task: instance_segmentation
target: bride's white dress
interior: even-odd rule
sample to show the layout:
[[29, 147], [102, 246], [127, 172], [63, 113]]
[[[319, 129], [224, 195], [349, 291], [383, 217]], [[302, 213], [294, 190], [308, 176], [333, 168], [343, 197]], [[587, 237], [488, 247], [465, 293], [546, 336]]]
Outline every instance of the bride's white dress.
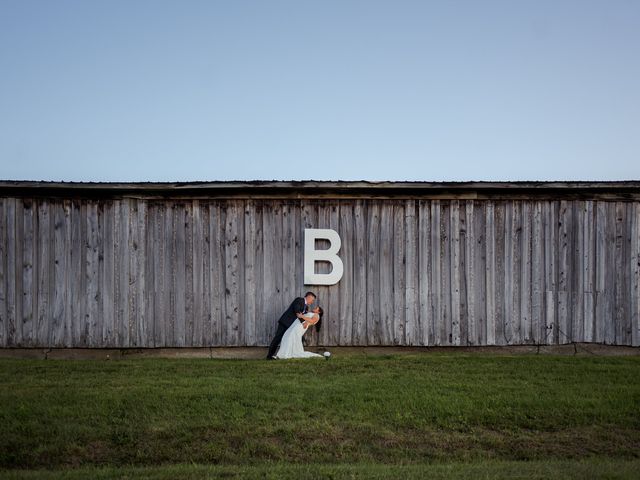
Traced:
[[[304, 328], [302, 322], [296, 319], [283, 335], [279, 349], [275, 355], [275, 358], [282, 359], [299, 358], [322, 357], [322, 355], [308, 351], [305, 351], [303, 347], [302, 338], [308, 328]], [[306, 317], [311, 319], [314, 314], [310, 312], [303, 315]]]

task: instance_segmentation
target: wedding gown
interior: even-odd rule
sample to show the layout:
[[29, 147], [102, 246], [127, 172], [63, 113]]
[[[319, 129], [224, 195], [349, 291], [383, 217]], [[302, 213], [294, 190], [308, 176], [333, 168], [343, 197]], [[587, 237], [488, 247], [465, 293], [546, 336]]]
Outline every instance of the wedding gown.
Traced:
[[[303, 347], [302, 338], [308, 328], [304, 328], [302, 322], [296, 319], [286, 331], [282, 338], [279, 349], [274, 357], [280, 359], [301, 358], [322, 357], [322, 355], [308, 351], [305, 351]], [[310, 312], [303, 315], [307, 318], [312, 318], [314, 314]]]

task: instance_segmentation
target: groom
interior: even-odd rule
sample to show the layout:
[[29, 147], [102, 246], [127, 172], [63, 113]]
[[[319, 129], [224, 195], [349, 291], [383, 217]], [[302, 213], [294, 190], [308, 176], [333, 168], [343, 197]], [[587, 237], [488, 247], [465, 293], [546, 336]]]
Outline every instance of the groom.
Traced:
[[296, 297], [287, 310], [283, 313], [278, 322], [278, 327], [275, 335], [269, 347], [267, 356], [267, 360], [272, 360], [274, 359], [273, 355], [275, 354], [284, 334], [294, 321], [298, 318], [302, 323], [302, 315], [308, 312], [316, 297], [314, 293], [309, 291], [302, 297]]

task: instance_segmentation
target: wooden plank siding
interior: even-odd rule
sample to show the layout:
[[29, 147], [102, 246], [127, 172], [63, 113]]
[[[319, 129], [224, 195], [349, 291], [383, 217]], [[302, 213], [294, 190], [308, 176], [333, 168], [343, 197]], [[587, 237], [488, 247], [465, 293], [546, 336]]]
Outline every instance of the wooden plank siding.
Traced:
[[[321, 332], [309, 331], [307, 345], [377, 346], [390, 345], [424, 346], [527, 345], [584, 342], [639, 346], [640, 340], [640, 204], [639, 200], [556, 198], [552, 199], [376, 198], [278, 199], [260, 198], [44, 198], [0, 197], [0, 347], [79, 348], [131, 348], [234, 346], [268, 346], [278, 318], [294, 297], [312, 289], [325, 311]], [[340, 234], [344, 276], [336, 286], [303, 286], [304, 228], [332, 228]], [[317, 272], [328, 272], [329, 264], [319, 263]]]

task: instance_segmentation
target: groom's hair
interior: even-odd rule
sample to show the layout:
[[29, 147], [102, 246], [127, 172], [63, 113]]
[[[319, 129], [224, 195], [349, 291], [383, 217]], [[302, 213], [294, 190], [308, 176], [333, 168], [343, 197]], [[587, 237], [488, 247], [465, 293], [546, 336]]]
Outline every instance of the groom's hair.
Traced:
[[304, 297], [311, 296], [315, 299], [316, 298], [317, 298], [315, 294], [313, 292], [309, 291], [305, 293]]

